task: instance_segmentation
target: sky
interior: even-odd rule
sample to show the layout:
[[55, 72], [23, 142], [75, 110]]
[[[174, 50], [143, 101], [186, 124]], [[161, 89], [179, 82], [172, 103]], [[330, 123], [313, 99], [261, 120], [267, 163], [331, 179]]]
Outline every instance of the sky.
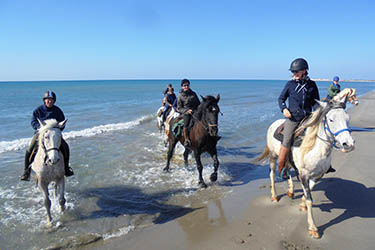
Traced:
[[0, 0], [0, 81], [119, 79], [286, 79], [290, 77], [289, 67], [292, 60], [303, 56], [310, 65], [309, 74], [312, 78], [331, 78], [337, 74], [342, 79], [375, 79], [374, 67], [375, 49], [375, 1], [369, 0], [346, 1], [276, 0], [270, 1], [230, 0], [226, 1], [196, 0], [183, 1], [143, 0], [132, 1], [66, 0]]

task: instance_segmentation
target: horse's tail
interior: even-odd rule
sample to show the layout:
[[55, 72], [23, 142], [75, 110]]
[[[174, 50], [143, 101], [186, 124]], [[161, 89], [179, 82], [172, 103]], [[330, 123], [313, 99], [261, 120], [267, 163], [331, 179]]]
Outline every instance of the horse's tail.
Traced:
[[270, 157], [270, 151], [268, 147], [269, 146], [266, 146], [263, 153], [258, 157], [255, 159], [258, 161], [264, 161], [265, 159], [269, 159]]

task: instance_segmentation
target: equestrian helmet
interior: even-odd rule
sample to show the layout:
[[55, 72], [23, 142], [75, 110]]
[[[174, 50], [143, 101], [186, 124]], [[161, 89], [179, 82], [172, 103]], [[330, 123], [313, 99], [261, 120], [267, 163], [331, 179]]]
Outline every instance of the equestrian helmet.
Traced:
[[43, 100], [48, 99], [46, 98], [53, 99], [55, 103], [56, 101], [56, 94], [52, 91], [46, 91], [43, 96]]
[[333, 81], [339, 82], [337, 81], [339, 81], [339, 77], [337, 76], [336, 75], [333, 79]]
[[308, 64], [306, 60], [302, 58], [298, 58], [294, 60], [293, 60], [290, 66], [290, 69], [288, 69], [292, 72], [297, 72], [301, 70], [308, 70], [309, 68]]

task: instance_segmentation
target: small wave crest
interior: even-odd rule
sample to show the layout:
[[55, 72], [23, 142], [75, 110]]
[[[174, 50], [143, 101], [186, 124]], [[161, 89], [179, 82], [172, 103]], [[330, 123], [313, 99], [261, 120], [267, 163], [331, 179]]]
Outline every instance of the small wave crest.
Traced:
[[[113, 131], [123, 130], [130, 129], [134, 127], [148, 122], [154, 119], [154, 115], [147, 115], [132, 121], [121, 123], [108, 124], [104, 125], [94, 126], [94, 127], [76, 131], [64, 132], [62, 136], [66, 139], [73, 139], [79, 137], [91, 137], [99, 134], [106, 133]], [[17, 151], [22, 149], [28, 146], [30, 142], [31, 138], [21, 138], [23, 139], [18, 139], [11, 141], [0, 141], [0, 154], [5, 152], [12, 151]]]

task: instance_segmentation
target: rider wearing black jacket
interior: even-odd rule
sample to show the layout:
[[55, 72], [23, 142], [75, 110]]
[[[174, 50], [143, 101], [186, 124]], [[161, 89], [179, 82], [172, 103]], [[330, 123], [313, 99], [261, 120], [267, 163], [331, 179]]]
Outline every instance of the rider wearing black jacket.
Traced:
[[183, 79], [181, 82], [182, 91], [180, 93], [178, 97], [177, 106], [177, 111], [183, 115], [184, 125], [183, 132], [185, 139], [184, 146], [186, 147], [190, 147], [191, 145], [189, 137], [190, 126], [190, 122], [193, 114], [197, 109], [200, 104], [199, 98], [198, 97], [195, 92], [190, 89], [190, 81], [187, 79]]
[[[33, 111], [33, 115], [32, 119], [31, 124], [35, 131], [25, 155], [24, 174], [19, 178], [23, 181], [29, 181], [31, 172], [30, 164], [31, 164], [36, 154], [32, 154], [37, 143], [38, 139], [38, 130], [40, 126], [38, 119], [42, 121], [49, 119], [55, 119], [59, 122], [66, 120], [63, 111], [58, 107], [53, 104], [56, 102], [56, 95], [53, 91], [48, 91], [44, 93], [43, 100], [44, 104], [40, 106]], [[69, 151], [69, 147], [65, 140], [62, 137], [60, 149], [63, 154], [64, 158], [65, 170], [65, 176], [71, 176], [74, 174], [72, 169], [69, 166], [69, 157], [70, 153]]]

